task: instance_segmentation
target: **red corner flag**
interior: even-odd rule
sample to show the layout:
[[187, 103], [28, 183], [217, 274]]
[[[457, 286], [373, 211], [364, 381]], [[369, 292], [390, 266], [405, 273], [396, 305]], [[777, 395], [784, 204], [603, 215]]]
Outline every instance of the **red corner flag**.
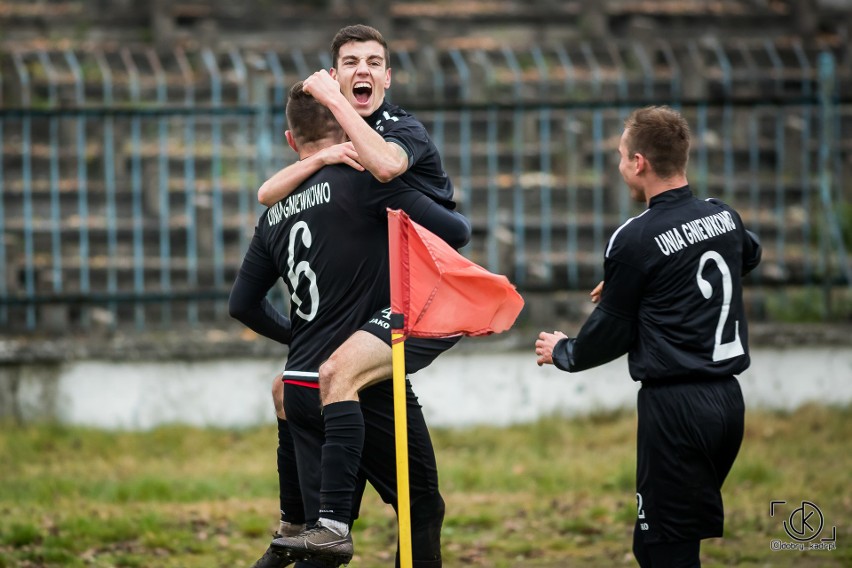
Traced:
[[440, 238], [411, 220], [404, 211], [388, 209], [388, 218], [392, 313], [404, 315], [403, 337], [446, 337], [459, 335], [478, 336], [502, 332], [511, 328], [524, 305], [523, 299], [506, 277], [492, 273], [462, 256]]

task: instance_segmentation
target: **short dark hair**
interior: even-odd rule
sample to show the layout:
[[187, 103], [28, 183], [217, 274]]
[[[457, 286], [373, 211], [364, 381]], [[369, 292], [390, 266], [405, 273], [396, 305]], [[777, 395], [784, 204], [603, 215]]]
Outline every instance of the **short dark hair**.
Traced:
[[390, 67], [390, 56], [387, 43], [380, 32], [376, 29], [370, 26], [362, 24], [357, 24], [344, 27], [337, 32], [332, 41], [331, 48], [333, 67], [337, 68], [339, 53], [341, 47], [346, 44], [353, 41], [360, 42], [376, 41], [383, 47], [386, 67]]
[[303, 90], [303, 82], [299, 81], [292, 86], [289, 92], [286, 108], [286, 115], [289, 129], [292, 133], [298, 144], [307, 144], [328, 138], [344, 138], [343, 130], [330, 110]]
[[660, 178], [667, 179], [679, 174], [685, 174], [689, 156], [690, 140], [690, 130], [687, 122], [680, 113], [667, 106], [648, 106], [634, 111], [625, 121], [627, 153], [631, 157], [637, 153], [643, 155]]

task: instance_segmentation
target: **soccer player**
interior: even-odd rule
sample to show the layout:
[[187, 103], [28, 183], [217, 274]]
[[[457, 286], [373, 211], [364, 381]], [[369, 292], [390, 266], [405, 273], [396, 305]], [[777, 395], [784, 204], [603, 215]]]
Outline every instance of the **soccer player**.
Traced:
[[[340, 405], [325, 406], [321, 416], [318, 383], [323, 362], [350, 336], [360, 336], [368, 354], [375, 351], [376, 343], [390, 351], [388, 252], [386, 207], [400, 208], [455, 247], [464, 246], [470, 237], [470, 223], [461, 215], [442, 206], [399, 181], [381, 185], [369, 172], [361, 172], [344, 164], [325, 167], [305, 181], [301, 188], [263, 213], [232, 290], [230, 308], [232, 315], [266, 336], [283, 341], [289, 339], [290, 351], [283, 375], [285, 382], [284, 408], [295, 448], [299, 483], [304, 503], [304, 518], [290, 521], [314, 525], [329, 492], [343, 503], [335, 511], [345, 525], [342, 537], [320, 524], [304, 534], [322, 538], [323, 555], [314, 555], [311, 550], [288, 551], [286, 547], [270, 547], [259, 566], [282, 566], [313, 556], [336, 565], [349, 560], [353, 552], [349, 524], [355, 518], [364, 484], [368, 479], [385, 501], [396, 506], [396, 493], [392, 385], [388, 380], [362, 390], [356, 424], [334, 419]], [[411, 506], [413, 551], [417, 567], [440, 567], [440, 532], [445, 507], [439, 492], [435, 456], [423, 416], [411, 386], [407, 384], [409, 447], [412, 459]], [[300, 82], [291, 89], [287, 107], [288, 141], [303, 160], [345, 137], [330, 111], [305, 93]], [[454, 344], [455, 340], [419, 340], [406, 344], [406, 371], [412, 373], [429, 364], [436, 356]], [[272, 310], [264, 296], [278, 278], [283, 276], [291, 295], [291, 321]], [[391, 374], [390, 357], [367, 361], [371, 375], [380, 380]], [[319, 470], [330, 466], [347, 475], [343, 489], [321, 479]], [[340, 463], [354, 461], [340, 452], [349, 443], [359, 450], [354, 470]]]
[[330, 71], [320, 70], [304, 80], [304, 90], [330, 109], [346, 133], [350, 141], [326, 148], [310, 157], [290, 165], [275, 174], [260, 187], [257, 200], [268, 207], [286, 196], [310, 175], [327, 163], [344, 163], [358, 169], [366, 169], [383, 183], [401, 177], [407, 184], [449, 208], [455, 208], [453, 184], [444, 170], [439, 152], [423, 124], [403, 109], [385, 100], [385, 91], [392, 85], [388, 45], [379, 31], [367, 25], [352, 25], [340, 29], [333, 39], [331, 48], [334, 67]]
[[600, 365], [627, 353], [631, 378], [642, 383], [638, 396], [637, 470], [636, 478], [638, 513], [634, 531], [633, 551], [640, 567], [699, 567], [700, 539], [722, 536], [724, 515], [720, 489], [738, 453], [743, 436], [744, 402], [736, 376], [749, 367], [748, 336], [742, 296], [742, 277], [758, 265], [762, 251], [756, 235], [746, 230], [737, 212], [717, 199], [699, 200], [691, 194], [686, 175], [690, 138], [688, 123], [678, 112], [666, 107], [648, 107], [634, 111], [626, 121], [619, 145], [619, 170], [634, 200], [647, 203], [647, 210], [618, 227], [609, 240], [604, 259], [605, 283], [592, 294], [598, 305], [573, 339], [560, 332], [540, 333], [535, 345], [538, 365], [551, 364], [572, 373]]
[[[333, 69], [318, 71], [304, 81], [304, 89], [332, 112], [351, 141], [329, 147], [280, 171], [261, 186], [257, 197], [266, 206], [287, 196], [289, 192], [324, 164], [341, 163], [368, 170], [380, 181], [398, 181], [421, 192], [447, 208], [454, 209], [453, 186], [442, 165], [440, 156], [425, 127], [413, 116], [385, 100], [385, 92], [391, 84], [388, 46], [380, 32], [366, 25], [353, 25], [340, 29], [332, 41]], [[323, 414], [336, 433], [344, 430], [335, 421], [359, 429], [361, 408], [358, 404], [358, 392], [368, 384], [391, 377], [391, 349], [386, 343], [377, 341], [367, 333], [356, 333], [339, 348], [320, 369], [320, 380]], [[352, 473], [358, 469], [358, 436], [351, 439], [327, 442], [326, 451], [340, 453], [340, 462], [322, 468], [323, 490], [323, 527], [343, 533], [352, 519], [347, 517], [348, 494], [355, 490]], [[445, 340], [447, 348], [459, 339]]]

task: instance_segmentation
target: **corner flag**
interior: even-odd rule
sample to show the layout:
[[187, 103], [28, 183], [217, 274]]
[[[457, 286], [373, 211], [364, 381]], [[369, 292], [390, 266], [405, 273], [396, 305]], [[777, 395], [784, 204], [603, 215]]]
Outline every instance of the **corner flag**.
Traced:
[[391, 312], [405, 315], [402, 332], [405, 337], [446, 337], [460, 335], [479, 336], [502, 332], [511, 328], [524, 305], [524, 300], [505, 276], [492, 273], [465, 258], [440, 238], [411, 220], [402, 210], [388, 210], [391, 283]]
[[505, 276], [494, 274], [465, 258], [437, 236], [411, 220], [404, 211], [388, 209], [388, 218], [391, 295], [392, 356], [396, 454], [400, 568], [412, 568], [405, 372], [404, 341], [407, 336], [434, 338], [462, 335], [479, 336], [506, 331], [513, 325], [524, 304], [524, 300]]

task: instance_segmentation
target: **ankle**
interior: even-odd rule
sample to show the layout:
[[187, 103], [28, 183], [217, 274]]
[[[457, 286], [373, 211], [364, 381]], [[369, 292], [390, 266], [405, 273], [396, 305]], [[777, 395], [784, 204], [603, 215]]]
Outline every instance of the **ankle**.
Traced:
[[305, 524], [300, 524], [292, 523], [285, 521], [280, 521], [279, 523], [278, 534], [285, 536], [294, 536], [304, 531], [305, 528]]
[[318, 524], [333, 531], [341, 537], [346, 537], [349, 533], [349, 524], [339, 521], [322, 517], [318, 520]]

